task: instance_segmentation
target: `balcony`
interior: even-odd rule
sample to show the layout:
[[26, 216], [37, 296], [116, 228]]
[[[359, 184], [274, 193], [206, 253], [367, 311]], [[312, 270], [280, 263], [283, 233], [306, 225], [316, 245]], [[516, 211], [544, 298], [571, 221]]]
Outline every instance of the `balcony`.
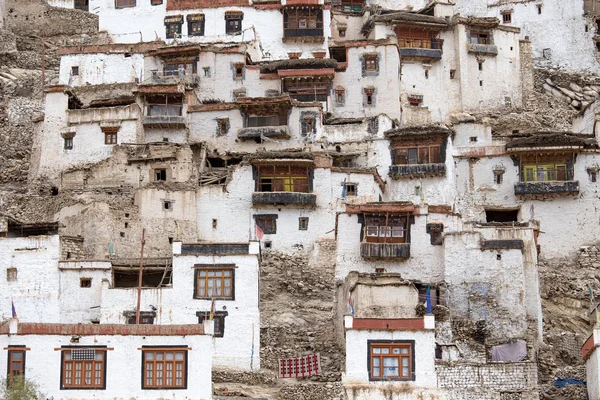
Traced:
[[443, 40], [439, 39], [422, 39], [400, 38], [398, 40], [398, 44], [400, 48], [400, 52], [401, 58], [407, 59], [440, 60], [442, 57], [442, 52]]
[[140, 113], [140, 109], [137, 103], [125, 106], [92, 108], [69, 110], [67, 112], [67, 120], [69, 125], [92, 123], [97, 123], [107, 121], [138, 120]]
[[181, 116], [169, 116], [165, 115], [163, 116], [157, 115], [159, 116], [143, 116], [142, 122], [145, 127], [156, 127], [179, 128], [183, 128], [186, 126], [185, 117]]
[[445, 176], [446, 169], [444, 163], [436, 163], [432, 164], [418, 164], [396, 165], [391, 165], [388, 174], [393, 179], [424, 177]]
[[514, 185], [515, 195], [542, 195], [565, 194], [575, 194], [579, 193], [579, 181], [542, 181], [538, 182], [519, 182]]
[[288, 126], [264, 126], [262, 127], [249, 127], [243, 128], [238, 130], [238, 139], [243, 140], [250, 140], [259, 139], [263, 137], [271, 139], [284, 139], [286, 140], [290, 138]]
[[351, 14], [360, 14], [364, 5], [364, 0], [332, 0], [332, 9], [337, 12]]
[[498, 50], [497, 46], [489, 44], [481, 44], [469, 43], [468, 46], [468, 52], [470, 53], [479, 54], [492, 55], [496, 55], [498, 54]]
[[316, 206], [316, 194], [299, 192], [255, 192], [252, 196], [253, 205], [275, 205], [279, 204], [284, 205], [311, 206]]
[[360, 249], [362, 257], [367, 260], [405, 260], [410, 258], [410, 243], [373, 243], [363, 242]]
[[197, 87], [200, 82], [200, 78], [197, 74], [189, 73], [184, 70], [172, 71], [160, 72], [157, 70], [152, 70], [149, 79], [144, 80], [143, 84], [175, 85], [176, 84], [182, 83], [189, 87]]

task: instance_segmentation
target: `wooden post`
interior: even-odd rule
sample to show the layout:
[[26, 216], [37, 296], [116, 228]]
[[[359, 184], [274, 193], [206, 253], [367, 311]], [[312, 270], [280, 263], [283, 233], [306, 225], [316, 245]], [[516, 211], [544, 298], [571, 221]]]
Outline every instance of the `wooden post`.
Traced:
[[136, 320], [136, 325], [140, 325], [140, 314], [141, 292], [142, 283], [143, 269], [143, 255], [145, 240], [145, 229], [142, 230], [141, 254], [140, 261], [140, 265], [138, 279], [138, 293], [137, 297]]

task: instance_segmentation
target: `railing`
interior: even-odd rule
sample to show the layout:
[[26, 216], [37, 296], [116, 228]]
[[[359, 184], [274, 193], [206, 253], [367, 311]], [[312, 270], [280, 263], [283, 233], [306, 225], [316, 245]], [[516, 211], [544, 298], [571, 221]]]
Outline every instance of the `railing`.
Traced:
[[410, 258], [410, 243], [374, 243], [362, 242], [360, 248], [361, 256], [365, 259], [369, 259], [373, 260], [380, 259], [390, 259], [405, 260]]
[[401, 48], [414, 48], [429, 49], [442, 50], [443, 44], [443, 39], [420, 39], [402, 38], [398, 38], [398, 46]]
[[415, 164], [393, 165], [390, 166], [388, 174], [392, 179], [407, 178], [417, 177], [434, 176], [444, 176], [446, 171], [445, 164], [443, 163], [434, 163], [432, 164]]
[[332, 0], [332, 7], [334, 11], [342, 12], [347, 13], [353, 13], [357, 14], [361, 12], [364, 5], [364, 0]]
[[285, 204], [305, 206], [312, 206], [316, 205], [316, 194], [311, 193], [293, 192], [255, 192], [252, 196], [253, 205], [278, 204]]
[[579, 193], [579, 181], [532, 181], [530, 182], [519, 182], [514, 185], [514, 189], [515, 195], [541, 195], [564, 194], [574, 194]]
[[200, 77], [196, 74], [188, 72], [184, 70], [166, 71], [162, 72], [157, 70], [153, 70], [148, 78], [143, 81], [143, 84], [172, 84], [183, 83], [187, 85], [198, 85], [200, 82]]
[[293, 37], [321, 37], [324, 35], [323, 32], [322, 22], [319, 23], [317, 28], [284, 28], [284, 37], [288, 38]]

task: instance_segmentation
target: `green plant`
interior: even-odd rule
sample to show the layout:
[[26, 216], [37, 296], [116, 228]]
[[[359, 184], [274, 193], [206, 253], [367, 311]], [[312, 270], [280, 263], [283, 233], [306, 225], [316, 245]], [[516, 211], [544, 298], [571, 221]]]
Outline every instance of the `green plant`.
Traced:
[[38, 383], [20, 376], [4, 379], [0, 384], [0, 397], [6, 400], [33, 400], [44, 399], [47, 397], [40, 391]]

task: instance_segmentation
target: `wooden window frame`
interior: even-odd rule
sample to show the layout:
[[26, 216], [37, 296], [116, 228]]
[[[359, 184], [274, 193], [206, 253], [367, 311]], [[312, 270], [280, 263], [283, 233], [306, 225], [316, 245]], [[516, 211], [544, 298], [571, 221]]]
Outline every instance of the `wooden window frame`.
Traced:
[[[442, 143], [437, 143], [435, 144], [416, 144], [404, 146], [394, 146], [394, 165], [412, 165], [435, 164], [439, 164], [443, 163], [442, 150]], [[406, 153], [405, 162], [400, 161], [400, 153]], [[426, 162], [422, 162], [424, 158], [427, 158]], [[410, 162], [415, 160], [416, 156], [416, 162]]]
[[118, 130], [103, 130], [104, 134], [104, 144], [107, 145], [115, 145], [117, 144], [118, 136]]
[[284, 78], [282, 82], [282, 91], [287, 93], [296, 100], [301, 101], [326, 101], [328, 96], [330, 83], [329, 79], [321, 79], [318, 77], [306, 77], [302, 78], [292, 77], [290, 78]]
[[[415, 340], [368, 340], [367, 343], [368, 350], [367, 355], [367, 364], [369, 376], [369, 381], [415, 381]], [[398, 376], [386, 376], [384, 371], [385, 363], [384, 358], [397, 360], [395, 364], [387, 367], [398, 371]], [[407, 373], [404, 373], [404, 368], [408, 368]], [[387, 349], [387, 354], [382, 353]]]
[[[154, 311], [140, 311], [140, 324], [144, 324], [153, 325], [156, 314]], [[131, 325], [135, 325], [136, 323], [136, 312], [126, 312], [124, 314], [126, 318], [126, 323]]]
[[[91, 288], [92, 286], [92, 278], [80, 278], [80, 288]], [[87, 286], [87, 282], [89, 282], [89, 286]]]
[[[357, 184], [353, 182], [346, 182], [348, 183], [344, 183], [346, 196], [349, 197], [353, 197], [357, 196]], [[348, 190], [351, 188], [352, 188], [352, 190]]]
[[[221, 265], [195, 265], [194, 278], [194, 299], [204, 299], [209, 300], [214, 299], [231, 301], [235, 300], [235, 265], [227, 264]], [[208, 292], [210, 288], [214, 288], [217, 280], [220, 284], [221, 295], [211, 294], [210, 296]], [[228, 286], [230, 290], [230, 295], [225, 295], [225, 290]], [[208, 285], [210, 280], [214, 281], [212, 286]], [[200, 292], [202, 287], [204, 290], [204, 296]], [[229, 286], [225, 285], [227, 280], [229, 280]], [[208, 274], [212, 272], [216, 274], [212, 276]], [[221, 273], [217, 277], [216, 273]], [[202, 276], [204, 271], [206, 274]]]
[[512, 11], [508, 12], [508, 11], [502, 13], [502, 20], [503, 24], [511, 24], [512, 22]]
[[254, 215], [255, 223], [261, 230], [265, 234], [276, 234], [277, 230], [277, 214], [264, 214], [262, 215]]
[[[243, 29], [242, 25], [243, 17], [243, 12], [226, 12], [225, 15], [226, 26], [225, 27], [225, 33], [228, 35], [236, 35], [241, 34]], [[230, 24], [230, 21], [233, 21], [233, 24]]]
[[481, 30], [473, 30], [469, 32], [469, 43], [474, 44], [492, 45], [492, 37], [490, 32], [489, 31]]
[[[23, 345], [24, 346], [9, 345], [7, 349], [7, 383], [10, 388], [12, 385], [12, 380], [17, 376], [24, 378], [25, 377], [26, 359], [26, 354], [27, 348]], [[15, 360], [14, 357], [16, 353], [21, 353], [21, 360]], [[19, 368], [15, 369], [13, 368], [13, 364], [17, 364]], [[13, 373], [18, 370], [17, 374]]]
[[[172, 390], [187, 389], [188, 355], [188, 346], [142, 346], [142, 389], [147, 390], [153, 390], [168, 389]], [[177, 385], [177, 377], [173, 373], [177, 371], [177, 366], [181, 366], [181, 383]], [[171, 376], [172, 384], [166, 384], [168, 369], [170, 365]], [[158, 383], [157, 370], [158, 365], [161, 369], [162, 381]], [[169, 353], [173, 353], [173, 360], [167, 360], [166, 358]], [[177, 354], [182, 354], [182, 359], [177, 360]], [[148, 359], [150, 354], [152, 354], [152, 360]], [[152, 369], [148, 369], [149, 365], [152, 365]], [[158, 360], [160, 354], [162, 359]], [[147, 375], [150, 371], [150, 376]]]
[[185, 60], [187, 61], [175, 62], [166, 62], [164, 68], [164, 75], [169, 76], [175, 76], [179, 75], [179, 69], [183, 66], [182, 70], [184, 75], [192, 75], [196, 73], [196, 60]]
[[64, 138], [64, 147], [63, 145], [64, 150], [72, 150], [73, 148], [73, 138], [71, 137], [69, 138]]
[[260, 165], [256, 166], [257, 172], [257, 182], [256, 192], [291, 192], [310, 193], [311, 189], [311, 167], [295, 165], [277, 165]]
[[355, 14], [360, 14], [364, 6], [365, 0], [332, 0], [331, 2], [333, 10], [339, 12]]
[[[205, 36], [205, 14], [191, 14], [187, 16], [188, 36], [192, 37], [193, 36]], [[197, 29], [194, 28], [197, 27]]]
[[575, 154], [547, 155], [535, 153], [536, 154], [525, 154], [520, 156], [520, 181], [528, 183], [537, 182], [563, 182], [573, 180], [574, 172], [571, 160], [575, 160]]
[[378, 69], [378, 56], [373, 54], [365, 54], [363, 57], [363, 61], [365, 66], [364, 68], [366, 72], [376, 72]]
[[309, 218], [310, 217], [299, 217], [299, 230], [304, 230], [304, 231], [308, 230]]
[[[154, 177], [153, 181], [156, 182], [166, 182], [168, 179], [167, 169], [165, 168], [155, 168], [153, 171], [153, 177]], [[158, 175], [156, 175], [160, 173], [160, 178], [158, 178]], [[164, 172], [164, 179], [162, 179], [163, 177], [163, 170]]]
[[407, 213], [389, 213], [374, 213], [364, 214], [363, 238], [363, 242], [368, 243], [387, 243], [396, 244], [409, 243], [410, 232], [409, 227], [411, 214]]
[[[324, 36], [323, 29], [324, 25], [323, 8], [299, 7], [293, 7], [291, 8], [285, 8], [283, 14], [284, 38], [293, 37], [320, 37]], [[310, 26], [314, 24], [314, 28]]]
[[[183, 96], [179, 95], [154, 95], [146, 97], [146, 101], [147, 109], [146, 116], [160, 116], [173, 117], [182, 116], [183, 110]], [[171, 113], [171, 111], [176, 111], [175, 113]]]
[[[106, 369], [107, 365], [106, 361], [107, 351], [107, 347], [103, 346], [63, 346], [61, 349], [61, 367], [60, 390], [106, 390]], [[66, 383], [69, 379], [69, 365], [72, 374], [76, 372], [77, 364], [81, 365], [80, 370], [83, 374], [87, 369], [87, 365], [91, 365], [90, 371], [100, 373], [100, 383], [84, 384], [85, 379], [82, 375], [80, 384], [74, 383]], [[78, 349], [91, 349], [95, 350], [95, 355], [101, 354], [101, 360], [72, 360], [68, 359], [71, 350], [76, 350]], [[95, 381], [97, 377], [93, 377], [92, 381]], [[72, 376], [74, 381], [77, 377]]]
[[430, 31], [428, 30], [416, 29], [409, 27], [403, 27], [397, 26], [395, 30], [397, 37], [397, 43], [400, 48], [416, 48], [442, 50], [444, 40], [439, 38], [440, 32], [434, 30]]
[[136, 7], [136, 0], [115, 0], [115, 8], [118, 9], [125, 8]]

